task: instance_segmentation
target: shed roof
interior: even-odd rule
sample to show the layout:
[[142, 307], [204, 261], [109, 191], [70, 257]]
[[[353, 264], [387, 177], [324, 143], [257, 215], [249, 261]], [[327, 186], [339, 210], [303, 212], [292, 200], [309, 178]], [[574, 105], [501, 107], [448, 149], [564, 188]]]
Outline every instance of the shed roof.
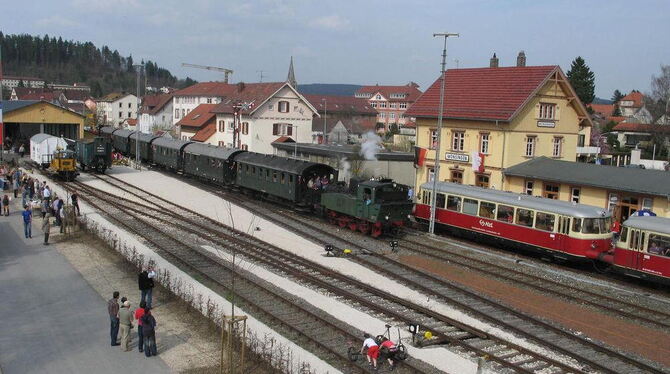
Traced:
[[37, 103], [41, 101], [37, 100], [16, 100], [14, 101], [0, 101], [0, 105], [2, 108], [4, 114], [7, 114], [9, 112], [23, 108]]
[[[469, 196], [478, 199], [536, 210], [555, 213], [569, 216], [586, 218], [590, 217], [594, 218], [610, 216], [609, 212], [603, 208], [582, 204], [574, 204], [570, 202], [540, 197], [532, 196], [497, 190], [448, 182], [437, 182], [437, 192], [457, 194]], [[432, 190], [433, 182], [428, 182], [421, 185], [422, 190]]]
[[668, 234], [670, 234], [670, 219], [662, 217], [654, 216], [631, 216], [622, 224], [628, 227], [653, 231]]
[[508, 168], [502, 172], [507, 176], [516, 176], [576, 185], [589, 186], [613, 190], [660, 196], [670, 196], [670, 172], [635, 168], [628, 168], [555, 160], [542, 156]]
[[186, 145], [192, 143], [191, 141], [182, 140], [178, 139], [173, 139], [166, 137], [159, 137], [153, 141], [152, 145], [166, 148], [171, 149], [180, 150]]
[[208, 144], [199, 143], [195, 142], [188, 145], [184, 148], [184, 152], [189, 154], [200, 155], [220, 159], [227, 160], [233, 155], [240, 152], [245, 152], [235, 148], [231, 148], [216, 146]]
[[293, 174], [300, 175], [309, 168], [316, 166], [325, 166], [333, 170], [333, 168], [324, 164], [323, 164], [288, 158], [251, 152], [246, 152], [236, 157], [236, 161], [245, 164], [268, 168]]

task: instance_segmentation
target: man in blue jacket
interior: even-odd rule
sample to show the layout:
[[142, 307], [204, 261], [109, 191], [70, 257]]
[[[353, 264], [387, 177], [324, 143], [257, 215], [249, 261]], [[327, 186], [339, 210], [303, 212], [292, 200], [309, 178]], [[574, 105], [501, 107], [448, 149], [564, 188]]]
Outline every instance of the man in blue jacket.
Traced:
[[23, 220], [24, 226], [24, 230], [25, 238], [32, 238], [31, 228], [32, 218], [32, 211], [31, 211], [29, 206], [27, 205], [26, 204], [25, 209], [22, 213]]

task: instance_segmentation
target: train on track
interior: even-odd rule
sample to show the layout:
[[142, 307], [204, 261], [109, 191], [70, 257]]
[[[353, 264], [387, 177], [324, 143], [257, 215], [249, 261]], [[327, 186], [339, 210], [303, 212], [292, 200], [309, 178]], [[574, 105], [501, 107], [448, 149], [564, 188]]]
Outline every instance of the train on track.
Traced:
[[178, 140], [111, 127], [102, 127], [99, 135], [109, 140], [116, 151], [131, 158], [138, 157], [144, 162], [219, 185], [232, 187], [254, 197], [289, 204], [299, 210], [310, 211], [328, 217], [334, 224], [377, 237], [386, 234], [393, 234], [408, 222], [413, 204], [408, 198], [409, 187], [387, 179], [360, 182], [354, 181], [347, 186], [342, 182], [337, 182], [337, 171], [329, 165], [257, 153], [183, 140]]

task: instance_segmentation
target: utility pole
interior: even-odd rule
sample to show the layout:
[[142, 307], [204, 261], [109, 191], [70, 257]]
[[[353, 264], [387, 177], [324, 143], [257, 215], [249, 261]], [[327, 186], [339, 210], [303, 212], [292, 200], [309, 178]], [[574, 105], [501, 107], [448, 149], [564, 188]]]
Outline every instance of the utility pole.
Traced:
[[441, 73], [440, 102], [438, 115], [437, 134], [437, 144], [435, 152], [435, 163], [433, 177], [433, 182], [431, 200], [431, 211], [429, 225], [429, 233], [434, 235], [436, 208], [436, 200], [437, 182], [439, 178], [440, 165], [441, 159], [440, 155], [441, 151], [441, 133], [443, 117], [444, 105], [445, 78], [446, 68], [446, 50], [448, 37], [459, 37], [459, 33], [434, 33], [432, 37], [444, 37], [444, 42], [441, 66]]
[[323, 144], [325, 144], [327, 143], [326, 139], [327, 129], [327, 99], [325, 98], [321, 99], [324, 101], [324, 120], [323, 139]]
[[263, 82], [264, 74], [263, 75], [264, 71], [262, 70], [258, 70], [255, 72], [259, 73], [260, 77], [259, 83], [262, 83]]
[[140, 130], [140, 108], [141, 104], [140, 91], [140, 87], [141, 75], [143, 68], [143, 63], [138, 65], [134, 65], [136, 72], [136, 85], [137, 102], [136, 115], [136, 129], [135, 133], [136, 141], [136, 168], [141, 171], [140, 143]]
[[0, 162], [4, 161], [4, 154], [5, 144], [4, 140], [6, 137], [4, 130], [5, 129], [3, 121], [3, 78], [2, 59], [2, 55], [1, 53], [2, 49], [0, 44]]

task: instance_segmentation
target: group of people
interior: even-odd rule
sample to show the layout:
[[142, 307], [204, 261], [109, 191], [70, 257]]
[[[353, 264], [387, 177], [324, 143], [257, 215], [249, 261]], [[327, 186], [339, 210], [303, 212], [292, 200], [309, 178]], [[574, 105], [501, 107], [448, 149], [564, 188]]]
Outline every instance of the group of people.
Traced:
[[315, 190], [326, 189], [326, 188], [330, 183], [330, 181], [327, 176], [323, 176], [323, 177], [314, 175], [310, 178], [307, 183], [307, 187], [310, 189]]
[[395, 355], [397, 351], [397, 347], [395, 343], [386, 337], [382, 337], [381, 342], [379, 343], [367, 333], [365, 332], [363, 345], [360, 351], [361, 355], [366, 352], [368, 363], [372, 366], [374, 370], [378, 370], [378, 360], [381, 355], [381, 360], [387, 359], [391, 371], [395, 369], [396, 360], [395, 359]]
[[[138, 283], [141, 294], [141, 300], [137, 309], [131, 311], [131, 304], [127, 297], [122, 297], [119, 305], [119, 299], [120, 293], [115, 291], [112, 298], [108, 302], [108, 311], [110, 319], [110, 330], [111, 346], [120, 346], [124, 352], [130, 351], [131, 333], [135, 323], [137, 324], [138, 350], [141, 354], [143, 351], [146, 357], [157, 356], [157, 349], [155, 331], [157, 325], [156, 320], [151, 311], [152, 297], [152, 292], [154, 285], [153, 280], [157, 274], [151, 267], [147, 267], [138, 274]], [[120, 342], [118, 337], [120, 331]]]

